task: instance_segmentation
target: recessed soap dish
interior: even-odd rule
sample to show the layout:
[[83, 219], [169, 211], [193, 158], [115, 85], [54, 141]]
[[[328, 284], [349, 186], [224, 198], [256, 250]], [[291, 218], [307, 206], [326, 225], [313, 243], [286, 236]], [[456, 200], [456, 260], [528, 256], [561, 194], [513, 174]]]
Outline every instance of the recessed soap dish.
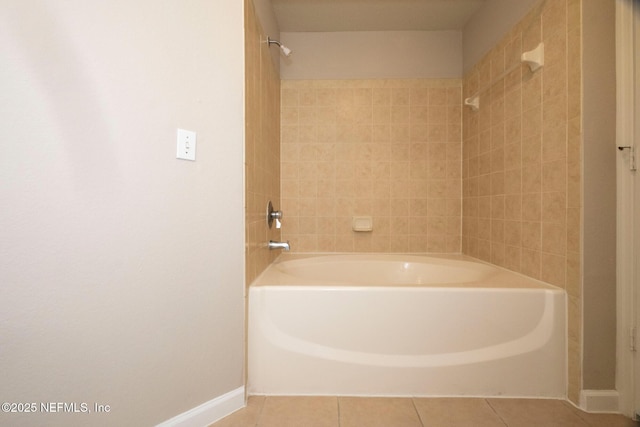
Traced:
[[373, 221], [371, 216], [354, 216], [352, 219], [352, 227], [353, 231], [360, 232], [369, 232], [373, 230]]

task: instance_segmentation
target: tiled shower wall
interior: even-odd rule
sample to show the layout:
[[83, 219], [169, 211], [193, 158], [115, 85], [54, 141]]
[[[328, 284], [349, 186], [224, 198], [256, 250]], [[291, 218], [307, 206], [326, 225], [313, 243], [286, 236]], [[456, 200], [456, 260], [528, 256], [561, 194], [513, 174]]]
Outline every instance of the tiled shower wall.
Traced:
[[266, 245], [269, 239], [280, 240], [280, 230], [268, 229], [266, 222], [266, 208], [268, 201], [272, 200], [277, 210], [280, 197], [280, 78], [272, 63], [268, 45], [264, 42], [266, 38], [256, 17], [252, 0], [245, 0], [245, 164], [245, 239], [246, 243], [245, 254], [246, 284], [248, 285], [274, 260], [278, 253], [267, 250]]
[[[290, 240], [292, 252], [460, 252], [461, 242], [461, 131], [462, 117], [460, 80], [408, 79], [404, 80], [292, 80], [282, 81], [281, 143], [283, 239]], [[352, 216], [372, 216], [373, 232], [352, 232]]]
[[[581, 386], [581, 205], [581, 27], [580, 0], [546, 0], [534, 9], [499, 42], [464, 78], [464, 97], [480, 96], [480, 111], [464, 110], [463, 186], [464, 190], [462, 248], [464, 253], [567, 289], [569, 299], [569, 398], [577, 403]], [[519, 61], [521, 53], [534, 48], [543, 41], [545, 67], [534, 73]]]

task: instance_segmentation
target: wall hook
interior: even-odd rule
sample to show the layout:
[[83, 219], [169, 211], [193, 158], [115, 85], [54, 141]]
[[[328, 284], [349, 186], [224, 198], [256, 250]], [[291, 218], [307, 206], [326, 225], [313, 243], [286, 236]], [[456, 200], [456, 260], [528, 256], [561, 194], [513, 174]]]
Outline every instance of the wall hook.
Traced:
[[464, 101], [464, 105], [469, 106], [472, 110], [473, 111], [478, 111], [479, 109], [480, 101], [479, 96], [475, 96], [475, 97], [466, 98]]
[[521, 62], [528, 64], [532, 72], [536, 71], [540, 68], [544, 66], [544, 43], [541, 42], [535, 49], [522, 53], [521, 58]]

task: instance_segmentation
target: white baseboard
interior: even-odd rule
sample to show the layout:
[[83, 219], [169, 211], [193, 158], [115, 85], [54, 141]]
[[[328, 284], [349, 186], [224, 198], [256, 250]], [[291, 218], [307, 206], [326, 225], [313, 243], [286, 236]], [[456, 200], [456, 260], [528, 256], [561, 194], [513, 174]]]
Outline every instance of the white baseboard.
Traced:
[[243, 386], [211, 400], [200, 405], [157, 425], [156, 427], [205, 427], [238, 410], [245, 406], [245, 401], [244, 397], [245, 391]]
[[582, 390], [580, 394], [580, 408], [588, 412], [601, 413], [619, 413], [619, 393], [615, 390]]

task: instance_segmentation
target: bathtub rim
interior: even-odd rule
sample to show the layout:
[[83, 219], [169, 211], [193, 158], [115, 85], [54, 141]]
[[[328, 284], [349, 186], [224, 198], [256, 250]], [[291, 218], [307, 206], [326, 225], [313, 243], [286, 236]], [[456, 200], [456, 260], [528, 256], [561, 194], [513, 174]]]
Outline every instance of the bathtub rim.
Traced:
[[[395, 253], [361, 252], [297, 252], [293, 253], [281, 253], [248, 287], [274, 286], [293, 287], [321, 287], [356, 288], [363, 287], [384, 288], [388, 287], [397, 288], [412, 288], [473, 289], [544, 290], [566, 292], [564, 288], [560, 287], [489, 262], [459, 253]], [[372, 257], [383, 256], [391, 257], [406, 256], [439, 259], [458, 262], [466, 262], [478, 264], [493, 269], [494, 273], [481, 281], [456, 283], [414, 284], [410, 283], [396, 284], [360, 284], [336, 281], [308, 281], [304, 283], [299, 283], [304, 279], [275, 270], [277, 266], [285, 262], [324, 257], [334, 257], [344, 256]], [[512, 283], [515, 278], [516, 283]]]

